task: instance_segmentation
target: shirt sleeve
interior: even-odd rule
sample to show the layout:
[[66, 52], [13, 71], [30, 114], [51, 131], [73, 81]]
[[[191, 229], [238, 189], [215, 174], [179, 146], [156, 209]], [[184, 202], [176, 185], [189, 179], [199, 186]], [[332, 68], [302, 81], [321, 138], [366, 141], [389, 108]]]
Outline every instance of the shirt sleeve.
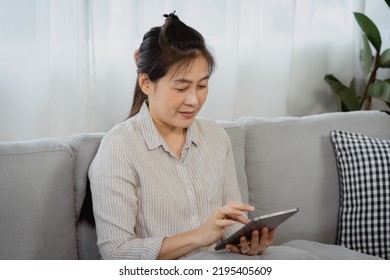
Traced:
[[118, 141], [111, 135], [106, 135], [102, 142], [89, 170], [89, 175], [93, 200], [94, 217], [95, 217], [99, 251], [103, 259], [157, 259], [163, 242], [163, 237], [149, 238], [144, 239], [138, 238], [135, 233], [135, 225], [137, 221], [137, 175], [125, 155]]

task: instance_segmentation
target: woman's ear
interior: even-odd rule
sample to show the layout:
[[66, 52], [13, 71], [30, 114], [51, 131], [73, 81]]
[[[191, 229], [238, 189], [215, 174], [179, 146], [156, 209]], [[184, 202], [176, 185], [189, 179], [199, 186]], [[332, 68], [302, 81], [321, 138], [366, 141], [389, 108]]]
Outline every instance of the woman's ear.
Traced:
[[138, 82], [141, 89], [144, 94], [148, 95], [154, 91], [154, 85], [152, 81], [151, 81], [146, 73], [140, 73], [138, 77]]

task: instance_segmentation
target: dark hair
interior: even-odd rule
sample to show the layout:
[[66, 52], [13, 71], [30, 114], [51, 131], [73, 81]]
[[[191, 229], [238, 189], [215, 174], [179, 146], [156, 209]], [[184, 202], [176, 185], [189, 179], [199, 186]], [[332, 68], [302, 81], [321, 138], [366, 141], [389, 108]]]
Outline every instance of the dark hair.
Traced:
[[[166, 18], [164, 25], [160, 27], [154, 27], [144, 35], [143, 40], [140, 46], [136, 63], [137, 69], [137, 74], [146, 73], [152, 82], [156, 82], [166, 74], [173, 67], [178, 67], [189, 65], [197, 56], [201, 55], [208, 61], [210, 75], [214, 69], [215, 63], [213, 57], [206, 47], [204, 38], [199, 32], [183, 23], [174, 12], [168, 15], [164, 15]], [[129, 117], [131, 117], [138, 113], [143, 103], [148, 97], [142, 92], [137, 79], [134, 92], [133, 102]]]

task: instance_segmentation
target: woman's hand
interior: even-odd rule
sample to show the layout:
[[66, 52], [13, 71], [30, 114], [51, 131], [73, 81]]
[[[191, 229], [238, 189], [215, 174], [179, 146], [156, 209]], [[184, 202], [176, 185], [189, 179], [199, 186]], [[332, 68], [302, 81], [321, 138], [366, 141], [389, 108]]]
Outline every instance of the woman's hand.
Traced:
[[237, 221], [245, 224], [251, 221], [245, 216], [244, 212], [249, 211], [253, 211], [254, 207], [250, 206], [249, 204], [237, 202], [231, 202], [224, 206], [216, 209], [203, 225], [196, 229], [168, 237], [164, 238], [158, 259], [176, 259], [183, 256], [196, 249], [211, 245], [221, 238], [227, 227], [232, 225]]
[[[208, 246], [214, 243], [222, 237], [227, 227], [231, 226], [237, 221], [241, 223], [246, 224], [251, 221], [245, 216], [245, 212], [254, 210], [254, 207], [249, 205], [249, 204], [237, 202], [231, 202], [224, 206], [216, 209], [203, 225], [196, 229], [169, 237], [165, 238], [161, 247], [159, 259], [176, 259], [198, 248]], [[253, 231], [250, 242], [244, 237], [241, 237], [240, 244], [241, 245], [235, 246], [229, 243], [226, 248], [233, 252], [251, 255], [261, 254], [272, 242], [275, 230], [270, 232], [264, 227], [260, 238], [258, 231]]]
[[244, 224], [248, 223], [250, 220], [245, 216], [244, 212], [249, 211], [253, 211], [254, 207], [246, 203], [234, 202], [230, 202], [224, 206], [217, 208], [202, 226], [198, 230], [199, 246], [208, 246], [216, 241], [221, 238], [225, 231], [227, 227], [231, 226], [237, 221]]
[[276, 228], [270, 231], [265, 227], [261, 230], [261, 235], [259, 236], [259, 230], [253, 230], [250, 242], [243, 235], [240, 239], [240, 245], [236, 246], [229, 244], [225, 247], [230, 251], [235, 253], [239, 253], [247, 255], [261, 255], [265, 251], [267, 247], [271, 245], [276, 232]]

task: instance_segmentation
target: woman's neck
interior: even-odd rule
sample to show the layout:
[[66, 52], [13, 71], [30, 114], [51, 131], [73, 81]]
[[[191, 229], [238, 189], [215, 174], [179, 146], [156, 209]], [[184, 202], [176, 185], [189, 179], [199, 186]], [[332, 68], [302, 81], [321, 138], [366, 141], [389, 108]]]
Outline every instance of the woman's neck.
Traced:
[[184, 128], [172, 127], [168, 125], [161, 123], [157, 122], [153, 120], [155, 124], [157, 129], [167, 145], [173, 154], [179, 159], [181, 158], [181, 153], [186, 141], [186, 136], [187, 128]]
[[160, 130], [160, 133], [166, 143], [173, 154], [179, 159], [181, 158], [181, 154], [184, 146], [186, 142], [186, 129], [182, 129], [180, 130], [169, 131], [161, 132]]

